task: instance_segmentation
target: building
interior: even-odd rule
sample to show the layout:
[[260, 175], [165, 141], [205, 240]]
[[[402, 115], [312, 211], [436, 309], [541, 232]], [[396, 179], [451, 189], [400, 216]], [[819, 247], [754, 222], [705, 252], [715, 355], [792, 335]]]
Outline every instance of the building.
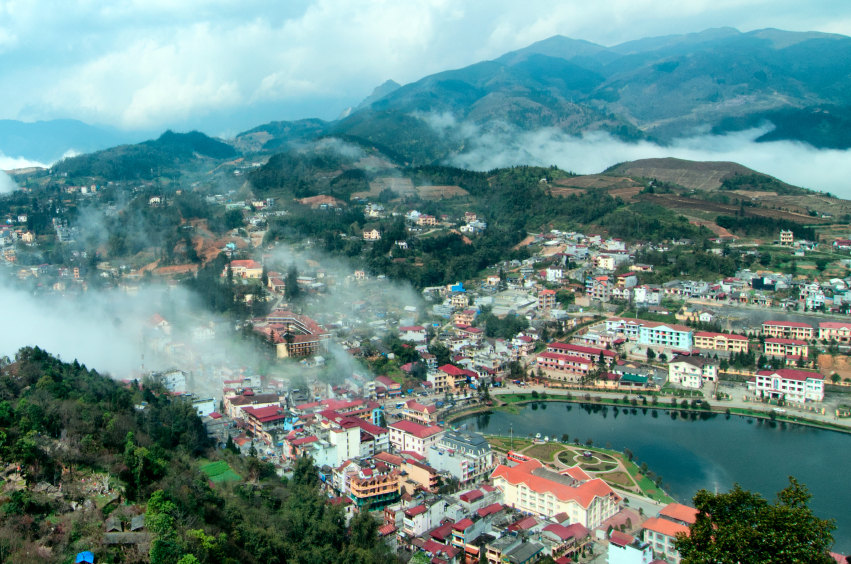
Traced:
[[230, 262], [225, 268], [222, 274], [223, 278], [226, 275], [229, 267], [234, 277], [249, 279], [261, 279], [263, 269], [262, 265], [253, 260], [236, 260]]
[[363, 230], [363, 240], [368, 241], [376, 241], [381, 239], [381, 233], [376, 229], [369, 230]]
[[326, 351], [332, 335], [309, 317], [284, 310], [276, 310], [266, 316], [267, 326], [263, 327], [258, 327], [254, 329], [268, 335], [275, 344], [278, 358], [310, 356]]
[[677, 356], [668, 364], [669, 374], [668, 378], [670, 382], [679, 384], [684, 387], [698, 389], [707, 383], [713, 383], [717, 382], [718, 376], [718, 362], [711, 359], [698, 356]]
[[765, 339], [764, 349], [765, 355], [776, 357], [783, 357], [789, 360], [798, 360], [799, 358], [808, 359], [808, 343], [805, 341], [792, 339], [776, 338]]
[[762, 333], [768, 337], [773, 337], [804, 340], [809, 340], [813, 338], [813, 327], [808, 324], [799, 322], [777, 321], [767, 321], [762, 324]]
[[594, 362], [598, 362], [601, 356], [608, 362], [617, 357], [617, 355], [615, 351], [590, 347], [568, 343], [552, 342], [547, 345], [546, 352], [555, 353], [573, 356], [585, 359]]
[[349, 496], [355, 504], [358, 510], [367, 505], [371, 512], [397, 502], [400, 497], [400, 479], [401, 471], [397, 469], [389, 470], [385, 465], [375, 465], [371, 467], [360, 467], [357, 472], [348, 477], [348, 486]]
[[419, 344], [427, 342], [428, 337], [426, 328], [422, 326], [402, 326], [398, 328], [400, 341], [411, 341]]
[[835, 340], [841, 342], [847, 343], [851, 341], [851, 323], [835, 322], [826, 322], [822, 323], [819, 323], [819, 339], [826, 341]]
[[[444, 391], [455, 391], [464, 388], [470, 383], [473, 378], [477, 377], [476, 373], [466, 369], [460, 369], [453, 365], [447, 364], [439, 367], [438, 372], [444, 374], [443, 381]], [[438, 390], [438, 379], [435, 379], [435, 392], [440, 393]]]
[[547, 352], [542, 352], [537, 355], [536, 360], [537, 365], [542, 369], [549, 372], [548, 378], [563, 381], [577, 381], [591, 370], [595, 362], [581, 357], [563, 354]]
[[569, 468], [560, 473], [545, 469], [539, 460], [534, 459], [511, 467], [501, 465], [496, 468], [491, 475], [493, 485], [503, 491], [505, 503], [521, 511], [548, 517], [566, 512], [571, 521], [590, 529], [595, 528], [618, 512], [621, 499], [602, 479], [593, 479], [578, 467]]
[[540, 292], [538, 298], [538, 310], [548, 310], [555, 309], [557, 304], [556, 298], [556, 294], [555, 290], [551, 290], [545, 289]]
[[439, 442], [444, 432], [442, 428], [438, 426], [427, 426], [409, 421], [399, 421], [389, 426], [390, 434], [390, 444], [399, 452], [413, 452], [424, 457], [428, 456], [428, 452], [431, 447]]
[[608, 564], [650, 564], [653, 560], [653, 550], [648, 543], [639, 541], [630, 535], [616, 531], [613, 531], [610, 536], [608, 548]]
[[794, 242], [794, 235], [792, 231], [786, 230], [781, 230], [780, 235], [780, 245], [792, 245]]
[[436, 413], [437, 409], [435, 405], [431, 405], [427, 406], [412, 399], [407, 401], [405, 404], [405, 409], [401, 412], [404, 419], [425, 425], [431, 425], [436, 423]]
[[612, 295], [612, 291], [615, 285], [611, 278], [607, 276], [601, 276], [597, 277], [589, 278], [586, 281], [586, 296], [592, 299], [598, 300], [602, 302], [607, 302], [611, 300]]
[[706, 332], [696, 332], [694, 335], [694, 347], [703, 351], [715, 351], [742, 352], [747, 353], [749, 349], [749, 339], [744, 336], [720, 333]]
[[642, 345], [657, 347], [665, 347], [672, 348], [683, 351], [691, 351], [693, 344], [693, 330], [686, 326], [656, 322], [643, 321], [639, 329], [638, 343]]
[[821, 402], [824, 398], [824, 376], [816, 372], [791, 369], [782, 369], [778, 370], [766, 370], [758, 371], [755, 377], [748, 386], [759, 396], [764, 396], [771, 399], [783, 399], [803, 403], [809, 401]]
[[481, 434], [464, 431], [447, 431], [436, 444], [432, 445], [428, 451], [428, 463], [439, 472], [448, 472], [462, 484], [480, 480], [493, 470], [495, 463], [495, 459], [489, 443]]
[[673, 544], [677, 534], [689, 534], [689, 525], [696, 523], [697, 509], [676, 503], [671, 503], [661, 510], [658, 517], [652, 517], [642, 524], [643, 540], [650, 545], [656, 557], [672, 564], [679, 564], [681, 558]]

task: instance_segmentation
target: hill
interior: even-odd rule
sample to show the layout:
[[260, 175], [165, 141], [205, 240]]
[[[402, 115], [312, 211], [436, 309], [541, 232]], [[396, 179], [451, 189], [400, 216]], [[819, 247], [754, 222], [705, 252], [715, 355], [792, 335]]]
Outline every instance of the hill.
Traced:
[[123, 145], [89, 154], [64, 159], [53, 166], [55, 172], [73, 177], [91, 177], [107, 179], [140, 178], [148, 179], [173, 173], [205, 159], [225, 159], [237, 156], [237, 151], [230, 145], [199, 132], [177, 133], [166, 131], [157, 139], [133, 145]]

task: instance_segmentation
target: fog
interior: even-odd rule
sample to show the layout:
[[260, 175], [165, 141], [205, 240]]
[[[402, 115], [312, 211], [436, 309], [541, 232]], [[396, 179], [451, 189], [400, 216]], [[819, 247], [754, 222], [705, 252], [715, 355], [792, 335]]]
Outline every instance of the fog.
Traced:
[[[851, 150], [820, 150], [804, 143], [788, 141], [756, 142], [756, 139], [772, 129], [771, 125], [723, 135], [704, 134], [676, 140], [666, 147], [646, 141], [627, 143], [601, 132], [574, 137], [552, 128], [523, 133], [507, 126], [501, 126], [497, 132], [467, 127], [454, 130], [462, 135], [467, 149], [449, 159], [449, 164], [460, 167], [481, 170], [517, 165], [555, 166], [581, 174], [599, 173], [616, 163], [640, 159], [670, 157], [698, 161], [733, 161], [797, 186], [831, 193], [842, 198], [851, 198]], [[429, 121], [437, 131], [446, 131], [445, 116], [436, 116]]]
[[10, 176], [1, 170], [0, 171], [0, 194], [8, 193], [12, 192], [18, 188], [17, 184], [12, 180]]

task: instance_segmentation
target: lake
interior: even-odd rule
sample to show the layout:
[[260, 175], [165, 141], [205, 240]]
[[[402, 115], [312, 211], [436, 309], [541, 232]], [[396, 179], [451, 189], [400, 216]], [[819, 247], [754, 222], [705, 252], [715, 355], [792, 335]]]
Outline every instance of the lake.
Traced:
[[818, 517], [836, 519], [835, 550], [845, 554], [851, 553], [851, 457], [851, 435], [799, 425], [721, 414], [687, 414], [683, 417], [677, 412], [658, 410], [655, 417], [652, 408], [637, 408], [634, 415], [622, 407], [617, 414], [610, 408], [571, 403], [539, 402], [535, 405], [518, 406], [520, 414], [512, 414], [500, 411], [467, 417], [455, 424], [467, 424], [467, 429], [492, 434], [509, 435], [509, 425], [513, 426], [514, 437], [525, 438], [536, 433], [558, 439], [566, 432], [571, 443], [578, 438], [583, 445], [589, 437], [597, 447], [609, 445], [616, 450], [630, 449], [639, 462], [646, 462], [651, 470], [663, 477], [666, 489], [678, 500], [689, 503], [697, 490], [728, 491], [735, 482], [773, 501], [775, 493], [788, 485], [788, 476], [793, 476], [806, 486], [813, 495], [810, 506]]

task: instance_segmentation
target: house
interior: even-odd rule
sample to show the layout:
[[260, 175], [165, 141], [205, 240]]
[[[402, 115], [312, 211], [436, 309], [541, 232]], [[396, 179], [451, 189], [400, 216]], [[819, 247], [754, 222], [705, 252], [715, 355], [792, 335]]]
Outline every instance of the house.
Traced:
[[376, 241], [381, 239], [381, 233], [376, 229], [369, 230], [363, 230], [363, 240], [368, 241]]
[[693, 508], [676, 503], [671, 503], [661, 510], [658, 517], [651, 517], [642, 524], [642, 531], [643, 539], [652, 549], [656, 558], [663, 559], [672, 564], [679, 564], [681, 558], [674, 545], [677, 534], [690, 535], [689, 526], [696, 522], [697, 510]]
[[408, 400], [405, 404], [405, 408], [402, 413], [403, 418], [418, 423], [426, 425], [433, 425], [436, 421], [436, 405], [431, 405], [427, 406], [420, 403], [415, 400]]
[[792, 245], [794, 242], [794, 235], [792, 231], [786, 230], [781, 230], [780, 235], [780, 245]]
[[401, 384], [397, 382], [386, 376], [377, 376], [375, 379], [376, 384], [382, 386], [387, 390], [387, 394], [391, 397], [397, 396], [401, 395]]
[[544, 289], [540, 292], [538, 298], [538, 310], [548, 310], [555, 309], [557, 303], [556, 298], [556, 294], [555, 290]]
[[757, 395], [767, 397], [771, 399], [784, 399], [804, 403], [810, 401], [821, 402], [824, 398], [824, 376], [816, 372], [791, 369], [780, 369], [778, 370], [765, 370], [759, 371], [749, 384], [749, 389], [753, 390]]
[[411, 341], [417, 343], [426, 343], [428, 338], [426, 328], [422, 326], [404, 326], [398, 328], [400, 341]]
[[668, 364], [669, 374], [668, 378], [670, 382], [677, 383], [685, 387], [690, 388], [699, 389], [706, 383], [713, 383], [717, 381], [718, 377], [718, 363], [714, 360], [698, 356], [677, 356]]
[[808, 342], [794, 339], [772, 338], [765, 339], [764, 350], [766, 355], [774, 357], [784, 357], [788, 360], [797, 361], [799, 358], [808, 359]]
[[[445, 381], [444, 386], [449, 390], [455, 391], [466, 387], [474, 379], [479, 375], [467, 369], [461, 369], [453, 365], [447, 364], [439, 367], [437, 372], [445, 374]], [[438, 384], [435, 382], [435, 390], [437, 393]]]
[[703, 351], [713, 351], [748, 352], [749, 343], [749, 339], [744, 336], [721, 333], [705, 332], [696, 332], [694, 335], [694, 347]]
[[819, 323], [819, 339], [826, 341], [834, 340], [845, 343], [851, 342], [851, 323], [837, 322], [825, 322], [823, 323]]
[[567, 468], [560, 473], [547, 469], [536, 458], [512, 467], [501, 465], [496, 468], [491, 475], [493, 485], [503, 491], [505, 503], [518, 510], [547, 517], [566, 512], [572, 521], [590, 529], [595, 528], [618, 512], [622, 498], [617, 494], [601, 478], [594, 479], [578, 467]]
[[598, 362], [601, 356], [607, 362], [611, 362], [611, 360], [617, 357], [615, 351], [590, 347], [568, 343], [552, 342], [547, 345], [546, 352], [555, 353], [573, 356], [585, 359], [594, 362]]
[[602, 302], [607, 302], [611, 300], [614, 283], [608, 276], [600, 276], [586, 279], [586, 296], [592, 299], [598, 300]]
[[803, 340], [809, 340], [813, 338], [813, 327], [808, 324], [800, 322], [780, 321], [767, 321], [762, 323], [762, 333], [768, 337], [773, 337], [794, 339]]
[[262, 276], [263, 269], [262, 265], [253, 260], [236, 260], [230, 262], [225, 268], [222, 274], [223, 277], [228, 275], [227, 274], [228, 269], [230, 269], [234, 277], [249, 279], [260, 279]]
[[433, 216], [425, 214], [420, 214], [416, 222], [418, 226], [437, 226], [437, 219]]
[[650, 564], [653, 559], [653, 551], [649, 544], [638, 540], [630, 535], [617, 531], [613, 531], [610, 536], [608, 548], [607, 561], [608, 564]]
[[428, 449], [439, 441], [444, 432], [442, 428], [438, 426], [427, 426], [409, 421], [399, 421], [389, 426], [390, 432], [390, 441], [392, 446], [399, 452], [410, 451], [425, 457], [428, 453]]

